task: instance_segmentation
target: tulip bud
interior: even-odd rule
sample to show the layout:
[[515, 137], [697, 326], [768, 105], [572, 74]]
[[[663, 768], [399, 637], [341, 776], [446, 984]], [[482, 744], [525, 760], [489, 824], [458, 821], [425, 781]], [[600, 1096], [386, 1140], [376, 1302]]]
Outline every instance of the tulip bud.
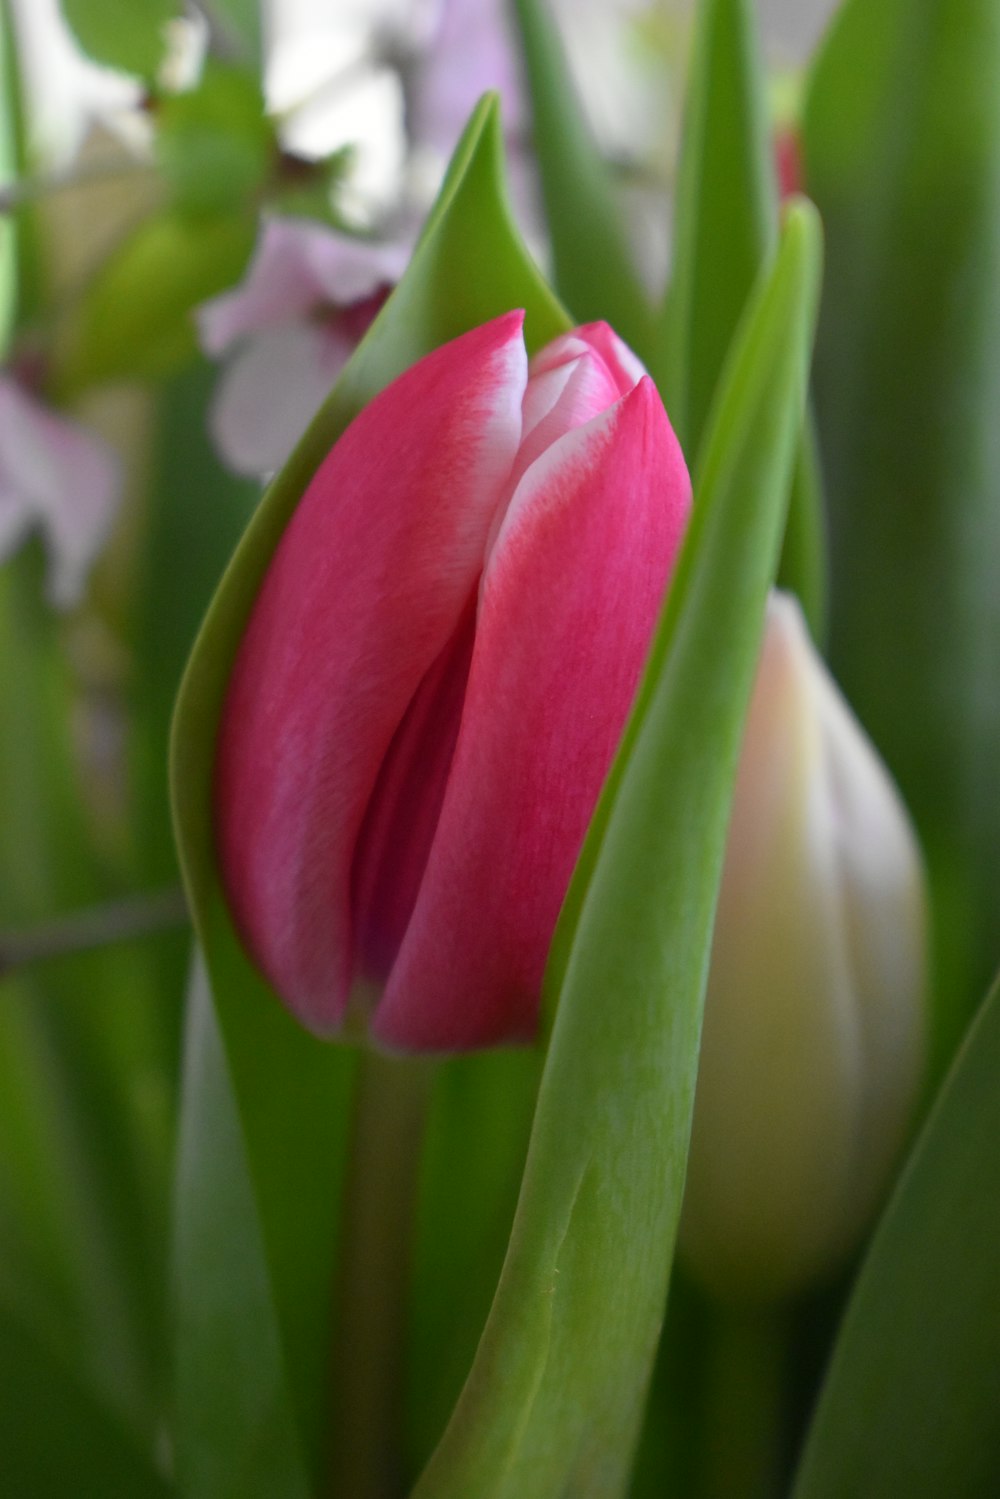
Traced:
[[831, 1269], [854, 1245], [884, 1190], [907, 1127], [922, 1074], [925, 1038], [925, 897], [920, 857], [904, 808], [882, 764], [811, 645], [798, 606], [790, 596], [772, 596], [738, 774], [712, 952], [681, 1239], [682, 1249], [700, 1279], [724, 1295], [767, 1297], [791, 1294]]
[[528, 365], [518, 313], [510, 313], [432, 352], [376, 397], [336, 443], [302, 497], [264, 578], [235, 661], [220, 726], [216, 772], [216, 836], [223, 884], [244, 945], [294, 1014], [319, 1034], [334, 1034], [358, 1009], [381, 1044], [404, 1049], [458, 1049], [532, 1036], [548, 947], [579, 849], [624, 724], [688, 512], [691, 491], [682, 456], [652, 381], [606, 325], [593, 325], [555, 340]]

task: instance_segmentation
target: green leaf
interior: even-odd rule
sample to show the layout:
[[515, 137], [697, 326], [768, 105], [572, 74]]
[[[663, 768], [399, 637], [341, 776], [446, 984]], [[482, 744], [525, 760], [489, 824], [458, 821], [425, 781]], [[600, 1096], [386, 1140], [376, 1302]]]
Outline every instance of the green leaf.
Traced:
[[917, 822], [928, 858], [937, 919], [939, 1061], [943, 1064], [997, 965], [1000, 927], [1000, 594], [996, 580], [1000, 543], [1000, 445], [997, 441], [1000, 375], [1000, 11], [993, 0], [848, 0], [831, 30], [811, 80], [804, 116], [804, 173], [828, 231], [829, 267], [818, 332], [815, 387], [820, 446], [830, 497], [832, 576], [831, 660], [837, 677], [892, 770]]
[[774, 573], [804, 396], [818, 280], [818, 222], [807, 204], [790, 210], [778, 261], [754, 297], [728, 365], [696, 489], [692, 521], [631, 719], [580, 859], [550, 958], [547, 986], [559, 999], [510, 1246], [492, 1310], [471, 1373], [450, 1425], [416, 1491], [417, 1499], [542, 1499], [556, 1493], [607, 1498], [624, 1493], [662, 1317], [682, 1194], [712, 922], [743, 719], [756, 665], [766, 594]]
[[257, 588], [292, 511], [319, 463], [358, 410], [399, 373], [439, 344], [515, 306], [527, 309], [526, 338], [534, 349], [568, 326], [564, 314], [545, 287], [514, 229], [503, 197], [501, 136], [495, 100], [483, 102], [472, 117], [410, 266], [287, 465], [261, 503], [207, 615], [183, 682], [175, 716], [171, 772], [175, 824], [184, 877], [209, 973], [246, 1144], [287, 1367], [306, 1449], [317, 1463], [326, 1413], [324, 1388], [339, 1182], [350, 1077], [344, 1051], [310, 1037], [291, 1019], [242, 952], [219, 883], [211, 834], [214, 739], [231, 665]]
[[166, 43], [166, 25], [183, 10], [176, 0], [62, 0], [61, 8], [84, 51], [94, 59], [111, 67], [149, 78], [155, 73], [164, 55]]
[[[706, 0], [699, 8], [693, 61], [686, 99], [676, 207], [672, 278], [650, 360], [684, 451], [696, 458], [730, 341], [761, 268], [773, 255], [778, 229], [778, 197], [772, 128], [767, 106], [752, 0]], [[808, 424], [796, 466], [780, 582], [798, 594], [815, 633], [821, 633], [824, 610], [825, 568], [819, 475]]]
[[298, 1427], [290, 1401], [280, 1330], [271, 1292], [265, 1252], [229, 1070], [202, 964], [196, 961], [189, 992], [178, 1172], [174, 1257], [175, 1337], [175, 1431], [179, 1485], [186, 1499], [309, 1499], [311, 1492]]
[[48, 1350], [0, 1307], [0, 1447], [4, 1486], [7, 1493], [39, 1499], [65, 1499], [66, 1494], [100, 1495], [102, 1499], [166, 1499], [172, 1491], [116, 1421]]
[[752, 3], [748, 0], [706, 0], [699, 8], [694, 54], [686, 96], [676, 205], [672, 278], [654, 371], [659, 377], [674, 428], [687, 453], [697, 454], [718, 379], [735, 329], [762, 264], [771, 257], [777, 238], [777, 187]]
[[794, 1494], [796, 1499], [837, 1499], [846, 1494], [864, 1494], [865, 1499], [939, 1499], [943, 1495], [972, 1499], [1000, 1491], [1000, 1151], [1000, 984], [986, 1000], [942, 1088], [873, 1239], [851, 1297], [807, 1442]]
[[579, 102], [554, 23], [542, 0], [516, 0], [533, 115], [533, 136], [552, 247], [555, 287], [578, 322], [606, 319], [642, 358], [648, 349], [652, 312], [629, 255], [620, 211], [615, 202], [609, 179]]
[[439, 1064], [425, 1138], [421, 1170], [421, 1187], [412, 1279], [410, 1346], [408, 1350], [406, 1415], [410, 1433], [411, 1471], [419, 1473], [439, 1439], [471, 1365], [501, 1269], [522, 1174], [542, 1062], [539, 1048], [518, 1048], [448, 1058]]
[[209, 62], [196, 89], [164, 97], [157, 111], [156, 153], [158, 165], [171, 188], [176, 207], [189, 214], [237, 212], [241, 207], [250, 211], [275, 159], [277, 149], [272, 129], [264, 114], [264, 102], [258, 81], [241, 70]]
[[174, 372], [194, 356], [197, 346], [193, 309], [201, 302], [238, 282], [249, 259], [256, 233], [256, 218], [249, 214], [189, 216], [172, 208], [142, 223], [106, 262], [85, 292], [59, 353], [56, 377], [60, 395], [67, 396], [92, 383], [133, 376], [161, 377]]

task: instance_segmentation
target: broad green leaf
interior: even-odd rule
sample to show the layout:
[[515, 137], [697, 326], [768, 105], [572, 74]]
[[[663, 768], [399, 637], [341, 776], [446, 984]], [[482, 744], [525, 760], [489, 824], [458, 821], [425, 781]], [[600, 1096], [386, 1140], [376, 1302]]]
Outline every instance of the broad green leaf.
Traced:
[[256, 218], [250, 213], [191, 217], [172, 208], [147, 220], [134, 231], [103, 266], [85, 292], [57, 354], [56, 380], [61, 394], [70, 396], [89, 384], [131, 376], [160, 377], [175, 372], [194, 356], [197, 344], [193, 310], [201, 302], [238, 282], [249, 258], [256, 234]]
[[790, 210], [777, 263], [758, 289], [736, 340], [697, 481], [693, 518], [637, 700], [564, 907], [546, 983], [559, 997], [508, 1256], [475, 1362], [449, 1427], [416, 1490], [417, 1499], [539, 1499], [559, 1493], [607, 1498], [624, 1493], [663, 1314], [682, 1193], [713, 915], [743, 718], [756, 664], [766, 594], [774, 573], [804, 398], [818, 277], [818, 224], [807, 204]]
[[254, 195], [258, 194], [272, 166], [277, 150], [272, 128], [264, 115], [264, 102], [258, 81], [239, 69], [209, 63], [195, 89], [165, 97], [157, 108], [156, 161], [170, 186], [178, 209], [193, 214], [252, 211]]
[[96, 60], [114, 68], [149, 78], [155, 73], [165, 53], [167, 37], [166, 26], [184, 8], [175, 0], [61, 0], [61, 8], [83, 50]]
[[5, 1493], [39, 1499], [64, 1499], [68, 1494], [100, 1496], [104, 1499], [167, 1499], [172, 1490], [122, 1427], [37, 1338], [0, 1306], [0, 1465]]
[[939, 1061], [945, 1061], [1000, 958], [1000, 601], [996, 570], [1000, 553], [1000, 444], [997, 440], [1000, 388], [1000, 8], [990, 0], [847, 0], [814, 67], [804, 115], [805, 176], [828, 231], [829, 267], [818, 332], [815, 389], [820, 446], [830, 497], [832, 580], [831, 660], [838, 679], [896, 777], [918, 825], [928, 858], [937, 919]]
[[326, 1416], [323, 1376], [328, 1356], [330, 1288], [335, 1250], [335, 1226], [350, 1070], [343, 1050], [319, 1042], [298, 1028], [248, 961], [235, 935], [219, 883], [212, 840], [212, 790], [214, 738], [232, 660], [257, 588], [288, 519], [316, 467], [356, 412], [395, 376], [438, 344], [515, 306], [527, 309], [526, 338], [535, 348], [568, 326], [564, 314], [548, 292], [515, 232], [503, 198], [501, 138], [495, 101], [483, 101], [471, 120], [409, 268], [285, 468], [265, 496], [212, 603], [181, 688], [175, 717], [171, 773], [175, 823], [185, 880], [208, 969], [240, 1116], [262, 1229], [285, 1359], [307, 1450], [316, 1463]]
[[[693, 61], [686, 98], [675, 216], [672, 279], [649, 360], [685, 451], [696, 459], [731, 338], [762, 266], [770, 262], [778, 237], [778, 193], [772, 127], [767, 108], [752, 0], [706, 0], [699, 8]], [[811, 433], [807, 425], [796, 467], [780, 581], [800, 596], [815, 634], [821, 632], [825, 586], [820, 486]]]
[[807, 1442], [794, 1494], [795, 1499], [835, 1499], [854, 1493], [869, 1499], [976, 1499], [1000, 1491], [1000, 1156], [1000, 988], [995, 987], [977, 1017], [938, 1096], [870, 1246], [851, 1297]]
[[264, 1247], [229, 1070], [202, 965], [196, 959], [189, 991], [178, 1171], [173, 1283], [176, 1308], [175, 1415], [176, 1464], [180, 1489], [186, 1499], [307, 1499], [312, 1493], [292, 1404], [280, 1333], [270, 1286]]
[[531, 100], [534, 145], [541, 174], [541, 183], [552, 248], [555, 288], [579, 323], [602, 319], [608, 321], [642, 358], [648, 350], [652, 311], [630, 258], [620, 210], [615, 202], [608, 176], [574, 89], [555, 25], [543, 0], [516, 0], [515, 9], [519, 23]]

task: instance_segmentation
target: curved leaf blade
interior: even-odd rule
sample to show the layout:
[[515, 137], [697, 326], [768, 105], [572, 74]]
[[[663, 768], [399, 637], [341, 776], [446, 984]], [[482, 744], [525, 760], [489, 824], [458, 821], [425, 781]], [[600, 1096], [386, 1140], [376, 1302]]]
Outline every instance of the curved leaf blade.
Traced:
[[269, 1284], [266, 1258], [232, 1084], [204, 970], [196, 958], [189, 991], [177, 1187], [177, 1205], [173, 1262], [176, 1315], [175, 1426], [179, 1483], [185, 1499], [308, 1499], [313, 1489], [308, 1480], [283, 1357], [280, 1331]]
[[981, 1009], [945, 1082], [872, 1241], [848, 1307], [803, 1456], [793, 1499], [832, 1499], [852, 1492], [869, 1499], [931, 1499], [992, 1494], [1000, 1487], [1000, 1254], [1000, 1087], [1000, 988], [997, 984]]

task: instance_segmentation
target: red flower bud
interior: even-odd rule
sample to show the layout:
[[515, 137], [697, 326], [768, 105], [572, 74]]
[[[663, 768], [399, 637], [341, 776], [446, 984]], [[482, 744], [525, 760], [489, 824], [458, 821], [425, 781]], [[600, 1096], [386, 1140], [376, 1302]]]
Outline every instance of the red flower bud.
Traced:
[[393, 1048], [458, 1049], [532, 1036], [548, 947], [577, 855], [623, 727], [688, 513], [691, 492], [683, 457], [652, 382], [610, 329], [600, 323], [555, 340], [528, 365], [518, 313], [512, 312], [441, 347], [407, 371], [365, 408], [327, 455], [300, 502], [265, 576], [236, 659], [221, 722], [216, 773], [217, 844], [225, 889], [244, 944], [300, 1021], [323, 1035], [338, 1031], [350, 1009], [364, 1003], [373, 1036]]

